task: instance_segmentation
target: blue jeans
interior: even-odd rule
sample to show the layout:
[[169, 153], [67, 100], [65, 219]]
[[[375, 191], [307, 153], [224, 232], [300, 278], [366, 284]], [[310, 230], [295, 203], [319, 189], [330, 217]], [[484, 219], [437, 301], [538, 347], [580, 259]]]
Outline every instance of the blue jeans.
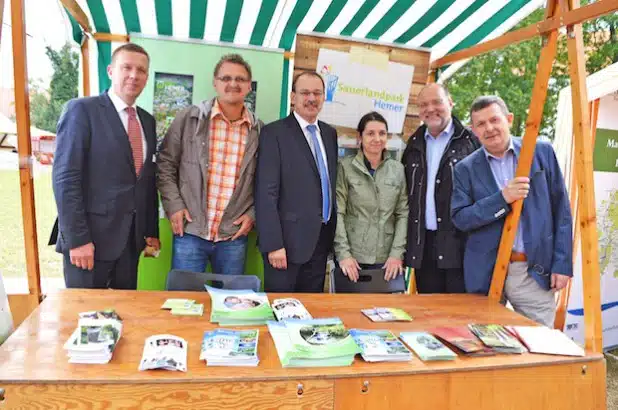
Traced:
[[247, 244], [247, 235], [234, 240], [230, 240], [215, 242], [209, 241], [193, 235], [185, 233], [183, 237], [174, 234], [173, 244], [172, 269], [186, 270], [200, 273], [205, 271], [209, 261], [212, 266], [212, 272], [219, 274], [244, 274], [245, 261]]

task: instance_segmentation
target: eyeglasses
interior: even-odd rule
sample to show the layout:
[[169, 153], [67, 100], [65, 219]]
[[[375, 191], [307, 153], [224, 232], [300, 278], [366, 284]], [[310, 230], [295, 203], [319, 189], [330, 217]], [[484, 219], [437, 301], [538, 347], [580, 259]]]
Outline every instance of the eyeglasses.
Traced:
[[309, 96], [313, 94], [316, 98], [320, 98], [322, 97], [324, 93], [321, 91], [315, 91], [311, 92], [311, 91], [304, 90], [297, 93], [299, 94], [304, 98], [308, 98]]
[[224, 83], [230, 83], [233, 81], [237, 82], [235, 83], [243, 84], [249, 81], [250, 80], [244, 77], [238, 77], [224, 76], [222, 77], [216, 77], [217, 79], [218, 80]]

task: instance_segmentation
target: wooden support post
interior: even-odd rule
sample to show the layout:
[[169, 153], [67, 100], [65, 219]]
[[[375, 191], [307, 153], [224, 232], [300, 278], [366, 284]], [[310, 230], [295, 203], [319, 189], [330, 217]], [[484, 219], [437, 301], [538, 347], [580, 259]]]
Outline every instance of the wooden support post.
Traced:
[[22, 209], [29, 294], [36, 296], [40, 301], [41, 293], [39, 259], [38, 248], [32, 167], [29, 102], [27, 77], [24, 0], [11, 0], [12, 39], [13, 49], [13, 59], [15, 91], [15, 105], [18, 141], [19, 169]]
[[[573, 242], [573, 263], [576, 263], [577, 250], [580, 243], [580, 228], [579, 211], [576, 205], [578, 200], [577, 183], [577, 179], [575, 171], [571, 171], [571, 177], [569, 193], [572, 214], [574, 223]], [[564, 330], [568, 305], [570, 297], [570, 293], [573, 281], [569, 281], [566, 287], [560, 292], [557, 304], [556, 317], [554, 323], [554, 329]], [[600, 100], [597, 99], [589, 103], [590, 114], [591, 144], [594, 148], [596, 133], [596, 126], [598, 117], [599, 105]], [[575, 165], [575, 147], [572, 145], [571, 154], [571, 166], [573, 170]]]
[[106, 33], [100, 33], [98, 32], [93, 34], [93, 38], [97, 41], [108, 42], [120, 42], [124, 43], [129, 42], [131, 36], [127, 35], [116, 34]]
[[76, 0], [60, 0], [61, 3], [86, 33], [90, 33], [92, 32], [87, 15], [80, 6]]
[[[596, 205], [594, 191], [593, 166], [593, 147], [591, 143], [590, 120], [588, 105], [584, 48], [581, 24], [577, 24], [567, 27], [567, 43], [572, 94], [575, 158], [575, 169], [578, 186], [578, 206], [581, 235], [582, 259], [582, 270], [585, 338], [586, 348], [596, 352], [602, 352], [601, 296], [597, 230], [596, 221]], [[579, 0], [569, 0], [569, 8], [573, 10], [579, 7]]]
[[83, 97], [90, 96], [90, 81], [89, 50], [89, 39], [88, 34], [84, 34], [82, 41], [81, 47], [82, 67], [83, 92]]
[[[558, 31], [551, 31], [543, 40], [543, 44], [537, 68], [537, 73], [533, 89], [526, 126], [516, 172], [516, 176], [529, 176], [535, 149], [536, 141], [538, 135], [546, 97], [548, 84], [557, 49], [557, 43]], [[515, 239], [523, 204], [521, 199], [511, 204], [512, 209], [505, 220], [489, 293], [490, 298], [497, 301], [501, 299], [513, 244]], [[548, 6], [553, 8], [552, 15], [558, 9], [549, 1]]]

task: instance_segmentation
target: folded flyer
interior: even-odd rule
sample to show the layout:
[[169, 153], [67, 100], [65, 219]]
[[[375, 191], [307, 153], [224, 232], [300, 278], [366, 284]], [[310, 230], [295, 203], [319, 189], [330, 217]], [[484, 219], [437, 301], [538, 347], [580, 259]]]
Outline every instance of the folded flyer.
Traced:
[[139, 371], [144, 370], [161, 369], [187, 372], [187, 342], [182, 338], [173, 335], [165, 334], [151, 336], [146, 339], [142, 358], [139, 365]]
[[400, 335], [403, 341], [424, 361], [447, 360], [454, 360], [458, 355], [448, 348], [431, 334], [424, 332], [401, 332]]
[[351, 329], [350, 333], [362, 351], [361, 355], [365, 361], [371, 362], [384, 361], [410, 361], [413, 357], [411, 351], [391, 332], [387, 330], [369, 330]]
[[375, 307], [372, 309], [364, 309], [360, 311], [371, 320], [375, 322], [403, 321], [411, 321], [412, 319], [406, 312], [401, 309], [396, 308], [382, 307]]
[[205, 286], [211, 298], [211, 323], [218, 323], [223, 326], [230, 325], [257, 325], [266, 324], [267, 321], [274, 320], [274, 314], [267, 297], [265, 293], [258, 293], [251, 290], [227, 290], [214, 288], [206, 285]]
[[527, 352], [527, 350], [523, 344], [511, 333], [502, 325], [492, 324], [472, 324], [468, 325], [470, 329], [486, 346], [491, 348], [498, 352], [507, 353], [514, 353], [519, 354]]
[[64, 348], [67, 352], [69, 359], [69, 363], [77, 363], [104, 364], [109, 362], [120, 338], [122, 333], [122, 323], [118, 315], [112, 310], [104, 311], [92, 311], [79, 313], [78, 325], [65, 344]]
[[302, 303], [298, 299], [292, 298], [286, 298], [284, 299], [275, 299], [272, 306], [274, 314], [279, 321], [287, 319], [296, 319], [305, 320], [312, 319], [312, 317]]
[[259, 362], [257, 351], [259, 335], [259, 330], [239, 330], [217, 329], [213, 331], [208, 331], [204, 333], [200, 355], [200, 360], [205, 360], [208, 366], [257, 366]]

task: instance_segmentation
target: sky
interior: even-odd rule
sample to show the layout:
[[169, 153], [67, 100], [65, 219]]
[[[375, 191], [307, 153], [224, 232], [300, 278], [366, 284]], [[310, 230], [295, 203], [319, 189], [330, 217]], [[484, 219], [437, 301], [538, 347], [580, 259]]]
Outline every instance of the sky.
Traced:
[[[61, 48], [67, 41], [71, 41], [78, 51], [77, 44], [72, 42], [70, 28], [58, 0], [25, 0], [25, 6], [27, 41], [27, 70], [29, 79], [42, 79], [44, 87], [48, 86], [53, 72], [51, 65], [45, 53], [45, 46], [49, 45], [55, 49]], [[5, 0], [4, 14], [0, 42], [0, 86], [4, 88], [13, 88], [13, 65], [10, 6], [11, 0]]]

